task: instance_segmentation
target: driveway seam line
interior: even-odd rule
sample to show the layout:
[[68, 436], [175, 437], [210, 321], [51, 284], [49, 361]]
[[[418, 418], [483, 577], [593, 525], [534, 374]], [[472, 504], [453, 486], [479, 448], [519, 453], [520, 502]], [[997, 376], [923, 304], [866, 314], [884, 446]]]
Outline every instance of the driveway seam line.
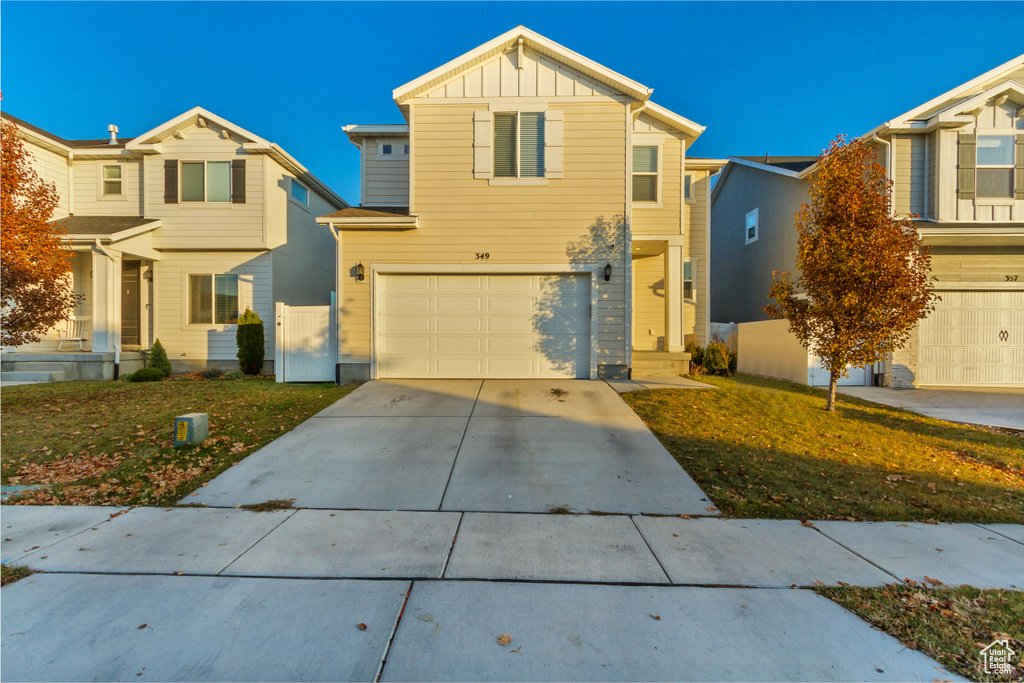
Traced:
[[483, 385], [486, 380], [480, 380], [478, 391], [469, 415], [467, 416], [467, 420], [462, 437], [456, 451], [455, 457], [453, 461], [437, 511], [442, 511], [443, 507], [443, 503], [456, 465], [458, 456], [465, 439], [468, 429], [470, 423], [481, 393]]
[[[63, 543], [84, 533], [90, 530], [96, 530], [102, 525], [111, 522], [115, 517], [109, 517], [97, 523], [86, 527], [63, 538], [58, 539], [47, 545], [38, 548], [22, 555], [18, 557], [5, 560], [5, 564], [30, 557], [36, 556], [40, 553], [56, 545]], [[120, 516], [127, 513], [136, 508], [125, 506], [122, 511], [115, 516]]]
[[643, 540], [665, 576], [665, 577], [669, 583], [674, 585], [674, 582], [670, 576], [648, 540], [635, 522], [634, 516], [630, 515], [629, 518], [635, 529]]
[[408, 604], [415, 581], [409, 580], [404, 600], [397, 616], [389, 638], [385, 647], [377, 673], [374, 679], [375, 683], [380, 682], [397, 633], [398, 628], [403, 617], [405, 609]]
[[813, 526], [814, 531], [819, 533], [827, 539], [843, 548], [852, 554], [892, 577], [901, 584], [906, 583], [900, 577], [856, 551], [828, 535], [823, 531], [815, 526]]
[[453, 536], [449, 550], [440, 574], [439, 579], [443, 579], [448, 568], [461, 527], [461, 524], [465, 516], [466, 512], [461, 512], [459, 521], [454, 536]]
[[247, 553], [259, 543], [276, 530], [283, 524], [294, 516], [299, 510], [294, 510], [279, 523], [273, 527], [228, 563], [215, 573], [215, 575], [219, 576], [238, 560]]
[[983, 523], [971, 523], [975, 526], [979, 528], [988, 532], [994, 533], [998, 535], [1008, 539], [1019, 544], [1024, 545], [1024, 543], [993, 528], [986, 527]]

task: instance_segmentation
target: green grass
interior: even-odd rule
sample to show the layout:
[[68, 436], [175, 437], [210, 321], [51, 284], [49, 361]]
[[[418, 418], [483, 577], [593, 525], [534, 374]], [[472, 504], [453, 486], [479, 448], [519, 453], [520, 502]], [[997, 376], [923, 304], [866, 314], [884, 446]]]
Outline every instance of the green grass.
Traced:
[[[834, 587], [818, 587], [817, 591], [903, 642], [908, 648], [918, 650], [937, 660], [951, 671], [976, 681], [1020, 681], [1024, 672], [1024, 592], [1004, 590], [982, 590], [970, 587], [944, 588], [928, 588], [917, 586], [890, 585], [876, 588]], [[1010, 647], [1017, 653], [1013, 660], [1017, 671], [1007, 675], [992, 675], [985, 672], [979, 651], [997, 639], [1008, 639]]]
[[6, 586], [29, 576], [36, 572], [24, 566], [18, 566], [10, 567], [6, 565], [0, 565], [0, 586]]
[[[241, 380], [182, 380], [147, 383], [99, 382], [67, 382], [5, 387], [0, 394], [3, 418], [0, 434], [0, 461], [3, 484], [41, 484], [45, 487], [23, 493], [9, 502], [17, 504], [171, 505], [219, 473], [350, 392], [353, 387], [275, 383], [272, 379], [252, 378]], [[173, 447], [173, 417], [190, 412], [209, 413], [210, 437], [198, 446]]]
[[700, 378], [721, 388], [714, 390], [655, 390], [627, 393], [624, 398], [724, 514], [735, 517], [772, 518], [1024, 523], [1024, 437], [950, 423], [842, 395], [838, 396], [836, 413], [824, 413], [824, 391], [794, 384], [743, 376]]

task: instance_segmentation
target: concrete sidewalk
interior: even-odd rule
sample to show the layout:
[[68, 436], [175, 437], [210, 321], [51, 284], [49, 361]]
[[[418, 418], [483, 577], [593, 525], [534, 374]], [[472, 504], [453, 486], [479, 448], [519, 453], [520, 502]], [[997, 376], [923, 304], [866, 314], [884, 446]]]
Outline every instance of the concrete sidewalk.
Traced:
[[[908, 680], [955, 679], [935, 663], [806, 588], [818, 584], [878, 585], [907, 579], [1017, 588], [1024, 584], [1024, 525], [819, 522], [809, 527], [794, 521], [615, 515], [578, 515], [298, 509], [265, 513], [213, 508], [75, 508], [3, 506], [4, 561], [45, 571], [3, 589], [3, 680], [21, 680], [385, 680]], [[513, 637], [507, 648], [496, 643], [502, 633]], [[729, 642], [729, 658], [718, 656], [723, 642]]]
[[865, 400], [906, 410], [939, 419], [970, 424], [1024, 430], [1024, 389], [1012, 388], [971, 388], [967, 387], [949, 388], [930, 387], [906, 390], [897, 390], [879, 387], [868, 387], [840, 386], [837, 391]]

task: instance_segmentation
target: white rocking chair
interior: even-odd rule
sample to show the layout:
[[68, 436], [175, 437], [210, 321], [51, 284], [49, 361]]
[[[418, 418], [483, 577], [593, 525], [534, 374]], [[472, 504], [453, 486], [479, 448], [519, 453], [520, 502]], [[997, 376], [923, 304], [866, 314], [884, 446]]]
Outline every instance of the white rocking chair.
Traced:
[[91, 325], [90, 319], [84, 318], [82, 319], [70, 319], [64, 322], [58, 329], [59, 341], [58, 350], [62, 349], [63, 342], [78, 342], [80, 350], [84, 350], [84, 342], [88, 340], [88, 336]]

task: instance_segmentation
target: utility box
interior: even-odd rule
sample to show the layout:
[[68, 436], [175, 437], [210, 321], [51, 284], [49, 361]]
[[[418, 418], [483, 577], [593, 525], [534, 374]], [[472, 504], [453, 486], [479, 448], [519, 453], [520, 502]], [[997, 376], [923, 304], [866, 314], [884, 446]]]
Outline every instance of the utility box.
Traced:
[[177, 447], [189, 444], [198, 444], [204, 441], [209, 435], [208, 416], [206, 413], [190, 413], [175, 418], [174, 427], [174, 446]]

